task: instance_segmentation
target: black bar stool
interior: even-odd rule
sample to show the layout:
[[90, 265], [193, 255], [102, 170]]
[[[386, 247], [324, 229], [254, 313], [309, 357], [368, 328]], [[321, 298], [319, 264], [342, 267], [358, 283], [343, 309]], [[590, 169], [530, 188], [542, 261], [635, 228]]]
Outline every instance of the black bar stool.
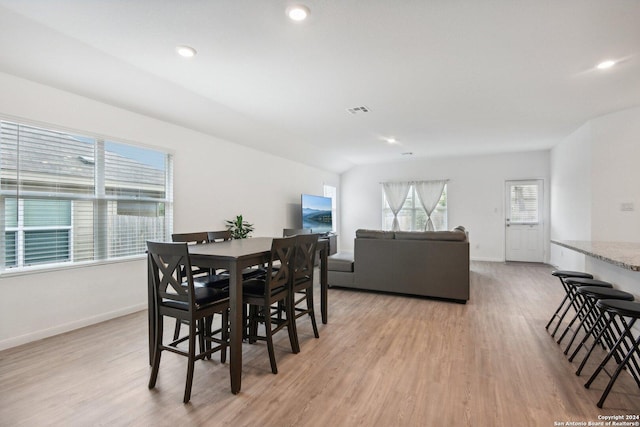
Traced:
[[[596, 343], [602, 339], [606, 342], [606, 347], [603, 342], [603, 347], [607, 350], [612, 348], [617, 338], [609, 329], [605, 327], [605, 322], [602, 318], [602, 312], [599, 312], [596, 307], [596, 302], [601, 299], [611, 299], [633, 301], [635, 296], [627, 292], [611, 288], [594, 286], [581, 286], [576, 289], [577, 293], [582, 296], [584, 303], [580, 309], [583, 313], [583, 317], [579, 324], [576, 328], [572, 337], [564, 352], [565, 356], [568, 353], [580, 329], [585, 321], [596, 316], [591, 327], [590, 327], [578, 346], [569, 358], [570, 362], [576, 356], [579, 350], [583, 347], [589, 336], [594, 336]], [[599, 338], [595, 339], [596, 335]]]
[[[596, 306], [609, 316], [609, 323], [618, 321], [623, 329], [620, 337], [584, 386], [588, 388], [603, 369], [607, 373], [605, 366], [614, 355], [614, 353], [620, 349], [624, 342], [627, 346], [628, 350], [622, 360], [618, 365], [613, 375], [609, 375], [610, 379], [597, 405], [600, 409], [612, 388], [622, 369], [627, 367], [640, 388], [640, 381], [638, 374], [640, 370], [634, 354], [640, 355], [640, 335], [635, 339], [632, 333], [631, 329], [640, 316], [640, 303], [631, 301], [602, 299], [597, 301]], [[630, 319], [629, 323], [626, 318]]]
[[[552, 323], [554, 319], [558, 318], [558, 323], [555, 328], [551, 336], [554, 337], [557, 330], [564, 316], [560, 317], [560, 313], [567, 302], [568, 303], [570, 300], [570, 293], [567, 285], [564, 280], [569, 277], [586, 278], [593, 279], [592, 275], [588, 273], [574, 271], [562, 270], [555, 270], [550, 273], [554, 276], [558, 277], [565, 291], [565, 296], [556, 310], [545, 327], [548, 330]], [[566, 310], [570, 307], [570, 303], [569, 303], [564, 313], [566, 316]]]
[[[618, 322], [613, 322], [613, 316], [605, 316], [605, 310], [602, 310], [597, 303], [599, 299], [616, 299], [630, 301], [634, 299], [633, 295], [622, 291], [616, 295], [622, 298], [612, 298], [608, 296], [604, 289], [597, 288], [588, 296], [594, 305], [594, 310], [599, 313], [594, 325], [584, 337], [569, 359], [571, 362], [584, 345], [589, 336], [593, 336], [594, 341], [582, 361], [575, 374], [579, 376], [595, 347], [600, 343], [605, 350], [611, 351], [622, 333]], [[616, 363], [620, 363], [624, 357], [623, 350], [620, 348], [613, 353]], [[625, 349], [629, 351], [628, 343], [623, 342]], [[583, 287], [583, 292], [587, 291], [587, 287]]]
[[[590, 317], [585, 317], [582, 309], [585, 303], [585, 299], [583, 295], [577, 293], [577, 289], [581, 286], [590, 286], [606, 288], [614, 288], [611, 283], [600, 280], [584, 278], [566, 278], [565, 283], [567, 286], [569, 294], [570, 302], [561, 316], [560, 321], [561, 322], [567, 314], [569, 307], [573, 306], [576, 314], [575, 315], [563, 332], [557, 342], [559, 345], [569, 331], [576, 320], [579, 319], [583, 328], [587, 331], [593, 324], [595, 320], [595, 314]], [[585, 322], [581, 322], [584, 318]]]

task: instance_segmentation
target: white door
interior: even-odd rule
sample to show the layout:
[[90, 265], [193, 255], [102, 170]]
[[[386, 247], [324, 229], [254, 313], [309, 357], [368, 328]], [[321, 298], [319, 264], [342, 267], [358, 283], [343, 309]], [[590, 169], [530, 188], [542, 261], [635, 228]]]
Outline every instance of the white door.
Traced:
[[543, 206], [543, 180], [528, 180], [526, 181], [506, 181], [506, 200], [505, 257], [506, 261], [544, 262], [544, 253], [543, 242], [544, 230], [542, 218]]

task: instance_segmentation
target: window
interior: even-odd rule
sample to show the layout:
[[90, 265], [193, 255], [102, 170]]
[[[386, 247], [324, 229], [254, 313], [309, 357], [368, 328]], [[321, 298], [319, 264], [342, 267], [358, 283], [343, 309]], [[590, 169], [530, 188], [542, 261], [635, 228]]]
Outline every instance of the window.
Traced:
[[536, 224], [540, 221], [538, 220], [539, 212], [538, 194], [539, 184], [534, 184], [522, 183], [524, 184], [513, 185], [511, 186], [510, 195], [510, 222], [513, 224]]
[[323, 185], [323, 196], [332, 198], [332, 229], [334, 232], [337, 231], [337, 188], [333, 186], [327, 185]]
[[6, 262], [7, 266], [15, 267], [19, 264], [30, 265], [53, 262], [68, 261], [70, 257], [71, 202], [66, 200], [27, 199], [6, 198], [5, 203], [5, 231], [6, 247], [5, 252], [8, 256]]
[[0, 210], [3, 242], [0, 246], [0, 270], [8, 271], [33, 266], [54, 265], [115, 259], [144, 253], [147, 240], [165, 240], [170, 235], [172, 226], [172, 182], [171, 155], [162, 152], [112, 141], [5, 121], [0, 121]]
[[[427, 218], [425, 210], [423, 209], [418, 196], [413, 185], [411, 185], [408, 194], [407, 198], [402, 208], [398, 214], [398, 220], [401, 230], [406, 231], [424, 231], [426, 226]], [[431, 217], [435, 230], [448, 230], [447, 211], [447, 186], [445, 185], [439, 201]], [[382, 190], [382, 201], [383, 205], [382, 214], [382, 228], [385, 230], [392, 230], [393, 214], [386, 199], [384, 192]]]

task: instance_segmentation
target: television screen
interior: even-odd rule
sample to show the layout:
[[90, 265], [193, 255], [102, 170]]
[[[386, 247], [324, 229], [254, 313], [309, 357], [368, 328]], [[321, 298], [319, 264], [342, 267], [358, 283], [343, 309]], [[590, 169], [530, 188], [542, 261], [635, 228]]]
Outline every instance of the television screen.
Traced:
[[332, 231], [332, 200], [330, 197], [314, 196], [315, 195], [302, 194], [301, 202], [302, 214], [302, 227], [311, 229], [313, 233], [327, 233]]

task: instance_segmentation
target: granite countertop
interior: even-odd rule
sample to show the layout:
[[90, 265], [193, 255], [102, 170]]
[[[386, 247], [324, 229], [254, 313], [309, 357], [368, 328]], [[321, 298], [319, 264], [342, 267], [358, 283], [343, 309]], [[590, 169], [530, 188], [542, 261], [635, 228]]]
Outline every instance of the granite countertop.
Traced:
[[622, 268], [634, 271], [640, 271], [640, 243], [630, 242], [583, 241], [565, 240], [551, 240], [551, 243], [568, 248], [603, 261], [613, 264]]

